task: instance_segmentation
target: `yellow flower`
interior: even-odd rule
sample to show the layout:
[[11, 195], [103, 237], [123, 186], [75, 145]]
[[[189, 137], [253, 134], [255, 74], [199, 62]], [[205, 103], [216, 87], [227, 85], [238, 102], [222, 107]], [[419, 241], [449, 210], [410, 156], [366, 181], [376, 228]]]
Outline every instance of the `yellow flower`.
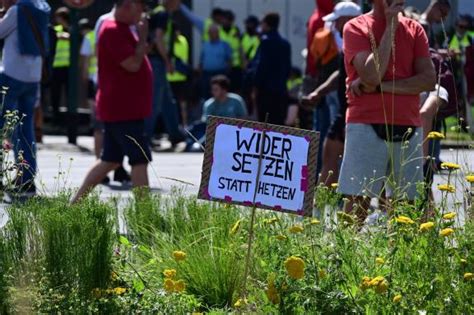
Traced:
[[474, 273], [468, 273], [470, 272], [466, 273], [465, 273], [463, 277], [465, 281], [469, 281], [473, 279], [474, 279]]
[[456, 214], [455, 212], [451, 212], [444, 214], [443, 217], [444, 220], [451, 220], [455, 218]]
[[280, 234], [276, 236], [276, 239], [282, 241], [287, 239], [288, 238], [284, 235], [283, 235]]
[[429, 139], [437, 140], [444, 139], [445, 137], [442, 133], [434, 131], [433, 131], [429, 133], [427, 137]]
[[440, 234], [441, 236], [445, 237], [449, 236], [454, 233], [454, 230], [451, 228], [446, 228], [442, 230], [441, 229]]
[[174, 291], [178, 293], [183, 292], [185, 289], [185, 282], [183, 280], [179, 280], [174, 283]]
[[474, 175], [467, 175], [466, 178], [466, 180], [470, 183], [474, 183]]
[[442, 169], [446, 169], [452, 171], [452, 170], [456, 170], [460, 169], [460, 165], [455, 163], [448, 162], [444, 162], [440, 164]]
[[284, 264], [288, 274], [291, 278], [296, 280], [300, 279], [304, 277], [305, 262], [301, 258], [294, 256], [290, 256], [292, 257], [287, 258]]
[[320, 221], [316, 219], [312, 219], [310, 222], [311, 225], [316, 225], [320, 224]]
[[326, 277], [327, 275], [326, 271], [324, 269], [320, 269], [318, 273], [319, 277], [320, 279], [321, 277], [321, 279]]
[[279, 221], [279, 219], [275, 217], [272, 218], [264, 220], [265, 223], [269, 225], [271, 225]]
[[240, 227], [241, 222], [240, 218], [239, 220], [235, 222], [230, 231], [231, 234], [233, 235], [237, 233]]
[[467, 260], [465, 259], [460, 259], [461, 264], [467, 264]]
[[369, 277], [365, 276], [362, 278], [362, 282], [360, 286], [362, 290], [365, 290], [369, 288], [370, 286], [371, 278]]
[[379, 257], [378, 257], [375, 259], [376, 263], [376, 264], [381, 265], [382, 265], [386, 262], [385, 261], [383, 258]]
[[248, 304], [247, 299], [239, 299], [234, 303], [234, 307], [237, 308], [239, 308], [244, 306]]
[[267, 297], [270, 301], [272, 303], [276, 305], [280, 303], [280, 296], [274, 282], [275, 278], [275, 274], [271, 274], [268, 279], [268, 284], [266, 292], [265, 292]]
[[438, 185], [438, 189], [441, 191], [445, 191], [450, 193], [454, 193], [455, 191], [455, 187], [453, 185], [445, 184], [440, 184], [442, 185]]
[[173, 279], [176, 275], [176, 273], [177, 273], [175, 269], [166, 269], [163, 272], [163, 276], [164, 274], [165, 278]]
[[377, 285], [374, 290], [375, 290], [376, 293], [380, 294], [385, 293], [388, 289], [389, 285], [388, 281], [384, 279], [384, 280]]
[[289, 230], [290, 232], [295, 234], [298, 233], [302, 233], [304, 230], [303, 226], [299, 225], [295, 225], [289, 228]]
[[432, 229], [435, 225], [435, 223], [433, 222], [425, 222], [427, 223], [422, 223], [420, 226], [419, 230], [422, 232], [428, 231]]
[[383, 276], [378, 276], [376, 277], [371, 280], [370, 279], [369, 286], [371, 287], [375, 287], [382, 283], [385, 279]]
[[331, 188], [336, 189], [338, 188], [338, 183], [332, 183], [331, 186]]
[[393, 303], [397, 303], [401, 301], [402, 297], [402, 295], [400, 294], [396, 294], [398, 295], [395, 295], [393, 299]]
[[126, 288], [121, 287], [117, 287], [113, 290], [116, 295], [121, 295], [125, 293], [126, 292]]
[[173, 292], [175, 287], [175, 283], [172, 279], [166, 278], [164, 281], [164, 287], [165, 291], [169, 293]]
[[182, 251], [174, 251], [173, 254], [174, 259], [177, 261], [182, 261], [186, 259], [186, 253]]
[[415, 222], [410, 218], [406, 216], [398, 216], [395, 220], [397, 221], [395, 222], [406, 224], [414, 224]]

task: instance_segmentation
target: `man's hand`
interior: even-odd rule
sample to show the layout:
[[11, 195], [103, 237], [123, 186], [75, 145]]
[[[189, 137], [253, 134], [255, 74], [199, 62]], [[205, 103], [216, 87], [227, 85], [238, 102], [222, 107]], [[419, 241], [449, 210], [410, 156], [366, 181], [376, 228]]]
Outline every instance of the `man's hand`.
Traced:
[[356, 96], [360, 96], [365, 93], [367, 94], [374, 93], [377, 91], [377, 87], [364, 84], [360, 78], [357, 78], [357, 79], [351, 82], [349, 88], [350, 93], [351, 93]]
[[400, 15], [403, 11], [403, 2], [399, 0], [392, 0], [392, 2], [389, 6], [386, 0], [384, 3], [385, 15], [387, 23], [387, 27], [391, 27], [389, 23], [393, 23], [393, 30], [391, 31], [395, 32], [399, 24], [399, 17]]
[[314, 109], [317, 105], [318, 103], [321, 99], [323, 95], [321, 94], [319, 89], [317, 89], [307, 95], [302, 97], [300, 102], [300, 106], [305, 109], [310, 110]]
[[149, 34], [149, 27], [148, 20], [146, 16], [143, 16], [141, 20], [137, 25], [137, 31], [140, 43], [141, 42], [146, 42]]

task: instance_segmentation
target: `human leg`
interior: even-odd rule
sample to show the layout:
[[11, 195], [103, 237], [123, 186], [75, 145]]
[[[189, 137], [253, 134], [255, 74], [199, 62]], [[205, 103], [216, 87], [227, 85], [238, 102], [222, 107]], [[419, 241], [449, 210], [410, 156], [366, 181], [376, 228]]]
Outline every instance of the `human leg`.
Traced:
[[71, 202], [75, 203], [86, 195], [106, 177], [109, 172], [114, 170], [120, 166], [120, 163], [112, 162], [108, 162], [100, 160], [88, 171], [85, 179], [83, 183], [77, 192], [74, 196]]
[[323, 184], [327, 186], [337, 182], [339, 175], [339, 165], [342, 155], [344, 151], [344, 143], [336, 139], [333, 139], [329, 137], [326, 137], [325, 142], [323, 148], [321, 175], [319, 178], [318, 184]]

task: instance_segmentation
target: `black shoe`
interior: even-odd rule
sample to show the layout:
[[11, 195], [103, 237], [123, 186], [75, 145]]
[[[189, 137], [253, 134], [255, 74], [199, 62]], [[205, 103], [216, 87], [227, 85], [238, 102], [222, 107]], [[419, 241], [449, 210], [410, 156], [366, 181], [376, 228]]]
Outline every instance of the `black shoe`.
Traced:
[[184, 133], [180, 133], [177, 137], [170, 137], [169, 140], [171, 143], [171, 144], [173, 147], [182, 142], [185, 142], [187, 139]]
[[102, 185], [108, 185], [110, 183], [110, 179], [107, 175], [101, 182]]
[[130, 182], [131, 181], [131, 177], [130, 176], [125, 169], [124, 169], [122, 165], [121, 167], [115, 170], [113, 178], [114, 181], [122, 183]]

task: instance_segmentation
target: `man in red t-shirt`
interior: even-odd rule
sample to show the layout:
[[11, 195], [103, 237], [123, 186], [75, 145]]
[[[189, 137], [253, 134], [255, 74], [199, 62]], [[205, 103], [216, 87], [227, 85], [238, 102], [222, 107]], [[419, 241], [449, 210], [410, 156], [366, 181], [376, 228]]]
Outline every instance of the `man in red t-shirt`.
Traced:
[[[104, 21], [99, 32], [99, 38], [97, 46], [98, 58], [98, 75], [99, 89], [97, 95], [97, 114], [99, 119], [104, 122], [104, 143], [101, 158], [93, 168], [88, 173], [85, 180], [73, 200], [75, 202], [103, 180], [107, 173], [121, 166], [124, 156], [128, 156], [132, 169], [131, 176], [134, 187], [148, 187], [147, 165], [151, 159], [151, 155], [144, 129], [144, 120], [151, 115], [152, 89], [152, 74], [150, 62], [146, 56], [147, 49], [148, 23], [141, 17], [145, 7], [144, 0], [117, 0], [114, 18]], [[131, 31], [131, 26], [136, 26], [137, 34]]]
[[404, 0], [373, 0], [373, 11], [347, 22], [343, 34], [345, 65], [347, 71], [348, 99], [347, 121], [345, 151], [339, 181], [339, 192], [347, 196], [346, 211], [356, 213], [361, 221], [365, 219], [370, 202], [370, 197], [379, 197], [386, 188], [391, 188], [392, 199], [403, 199], [414, 200], [417, 195], [416, 183], [422, 182], [422, 133], [419, 109], [419, 93], [433, 90], [436, 82], [436, 75], [430, 57], [427, 37], [421, 25], [415, 21], [401, 16]]

